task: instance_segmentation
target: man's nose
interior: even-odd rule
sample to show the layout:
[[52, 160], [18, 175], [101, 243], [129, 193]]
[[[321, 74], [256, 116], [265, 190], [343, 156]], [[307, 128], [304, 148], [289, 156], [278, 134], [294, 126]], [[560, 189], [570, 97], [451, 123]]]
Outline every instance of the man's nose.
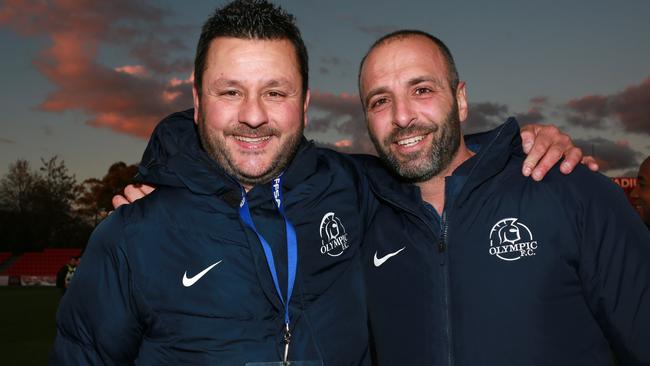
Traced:
[[395, 98], [394, 103], [393, 120], [393, 124], [402, 128], [408, 127], [412, 122], [416, 120], [417, 116], [408, 98]]
[[267, 123], [267, 115], [266, 110], [260, 97], [246, 97], [243, 103], [239, 112], [239, 122], [246, 124], [251, 127], [254, 128], [258, 127], [263, 124]]

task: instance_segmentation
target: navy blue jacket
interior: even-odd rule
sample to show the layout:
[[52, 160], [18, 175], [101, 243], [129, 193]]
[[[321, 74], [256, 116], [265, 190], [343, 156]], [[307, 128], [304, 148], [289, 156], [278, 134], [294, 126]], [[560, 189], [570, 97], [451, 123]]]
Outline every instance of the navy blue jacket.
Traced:
[[518, 125], [512, 120], [482, 138], [480, 151], [446, 179], [445, 210], [442, 216], [422, 200], [418, 188], [400, 183], [371, 161], [368, 166], [373, 191], [383, 203], [373, 218], [362, 249], [374, 357], [378, 365], [532, 366], [537, 365], [595, 366], [612, 364], [612, 349], [621, 365], [650, 365], [650, 234], [618, 188], [605, 177], [579, 166], [571, 175], [564, 176], [555, 167], [539, 184], [521, 174], [522, 158]]
[[[122, 206], [101, 223], [93, 234], [72, 284], [63, 298], [57, 314], [57, 335], [49, 362], [54, 365], [136, 364], [149, 365], [243, 365], [248, 362], [281, 361], [283, 349], [282, 332], [284, 312], [257, 236], [243, 224], [238, 215], [241, 188], [233, 178], [225, 174], [202, 150], [190, 110], [170, 116], [157, 127], [145, 153], [139, 172], [141, 179], [158, 187], [155, 192], [130, 205]], [[369, 363], [366, 309], [359, 250], [365, 227], [364, 214], [368, 190], [348, 157], [303, 141], [296, 156], [284, 174], [283, 192], [287, 217], [295, 227], [298, 239], [298, 272], [290, 307], [292, 334], [289, 360], [321, 360], [326, 365], [361, 365]], [[273, 248], [282, 291], [286, 293], [286, 249], [284, 224], [273, 203], [270, 184], [254, 186], [247, 195], [256, 226]], [[218, 262], [193, 284], [183, 282], [184, 277], [191, 278]]]

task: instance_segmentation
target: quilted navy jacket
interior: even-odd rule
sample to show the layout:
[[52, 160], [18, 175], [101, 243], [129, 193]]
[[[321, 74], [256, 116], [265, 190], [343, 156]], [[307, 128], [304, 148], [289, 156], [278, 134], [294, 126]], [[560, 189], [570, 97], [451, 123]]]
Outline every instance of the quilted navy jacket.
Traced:
[[564, 176], [555, 168], [539, 183], [521, 175], [522, 158], [518, 125], [512, 119], [500, 128], [479, 138], [480, 150], [446, 179], [445, 211], [440, 215], [422, 200], [418, 189], [393, 179], [372, 160], [368, 165], [373, 191], [383, 203], [373, 218], [362, 249], [368, 296], [369, 316], [375, 360], [378, 365], [530, 366], [539, 365], [595, 366], [612, 365], [612, 350], [621, 365], [650, 365], [650, 234], [625, 198], [621, 190], [605, 177], [579, 166], [571, 175]]
[[[130, 205], [120, 207], [99, 225], [92, 236], [74, 280], [62, 300], [57, 316], [57, 336], [49, 359], [52, 365], [140, 364], [145, 365], [240, 365], [257, 362], [281, 361], [283, 349], [282, 330], [284, 312], [257, 236], [243, 224], [238, 215], [241, 188], [235, 180], [224, 173], [201, 149], [191, 110], [169, 116], [157, 127], [144, 155], [139, 174], [142, 181], [155, 184], [158, 188], [154, 193]], [[289, 360], [317, 361], [327, 365], [363, 365], [369, 362], [366, 306], [359, 255], [364, 231], [368, 189], [347, 157], [303, 141], [296, 156], [284, 174], [283, 193], [287, 217], [296, 229], [298, 240], [298, 264], [297, 277], [290, 306], [292, 334]], [[286, 293], [286, 260], [285, 226], [273, 203], [270, 183], [253, 187], [247, 195], [255, 225], [272, 247], [283, 293]]]

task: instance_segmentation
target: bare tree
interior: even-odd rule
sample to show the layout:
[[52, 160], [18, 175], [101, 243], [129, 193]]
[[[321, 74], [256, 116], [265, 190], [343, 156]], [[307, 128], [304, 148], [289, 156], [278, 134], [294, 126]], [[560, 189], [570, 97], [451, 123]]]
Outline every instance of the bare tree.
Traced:
[[38, 175], [32, 170], [28, 161], [19, 159], [15, 163], [10, 164], [8, 173], [0, 180], [0, 206], [3, 210], [10, 211], [24, 212], [29, 209], [30, 197], [39, 179]]

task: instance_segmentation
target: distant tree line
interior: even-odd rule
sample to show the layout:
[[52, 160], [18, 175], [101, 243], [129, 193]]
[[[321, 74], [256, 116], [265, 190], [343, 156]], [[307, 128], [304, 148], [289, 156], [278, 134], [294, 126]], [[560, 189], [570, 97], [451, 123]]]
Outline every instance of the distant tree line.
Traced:
[[36, 170], [31, 167], [28, 161], [20, 159], [9, 165], [9, 170], [0, 180], [0, 251], [11, 251], [15, 253], [41, 250], [48, 247], [84, 247], [93, 229], [112, 209], [111, 198], [129, 184], [137, 171], [137, 167], [120, 162], [113, 164], [102, 179], [91, 178], [77, 184], [75, 176], [69, 173], [64, 161], [55, 156], [47, 160], [41, 158], [41, 166]]

